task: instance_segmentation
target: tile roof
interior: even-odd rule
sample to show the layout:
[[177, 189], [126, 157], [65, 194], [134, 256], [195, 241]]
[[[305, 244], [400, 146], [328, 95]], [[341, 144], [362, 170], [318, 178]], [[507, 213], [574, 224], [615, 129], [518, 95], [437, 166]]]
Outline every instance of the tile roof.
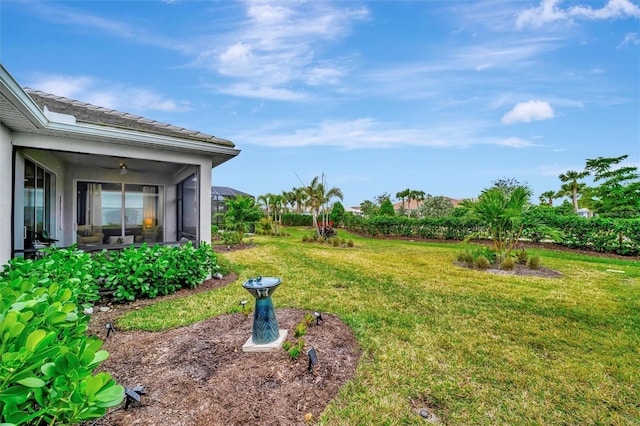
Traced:
[[77, 122], [136, 131], [197, 141], [210, 143], [227, 147], [234, 147], [233, 142], [200, 132], [179, 127], [149, 119], [143, 117], [98, 106], [24, 87], [25, 91], [42, 110], [46, 107], [52, 112], [74, 116]]
[[233, 197], [237, 195], [252, 197], [254, 197], [253, 196], [244, 192], [237, 190], [233, 188], [220, 186], [212, 186], [211, 191], [213, 196], [217, 195], [225, 197]]

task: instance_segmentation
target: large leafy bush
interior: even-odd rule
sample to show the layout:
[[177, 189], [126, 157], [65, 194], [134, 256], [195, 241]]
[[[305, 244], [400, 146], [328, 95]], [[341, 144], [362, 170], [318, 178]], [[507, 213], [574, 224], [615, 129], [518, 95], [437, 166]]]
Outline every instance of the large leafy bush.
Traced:
[[118, 404], [123, 400], [124, 390], [106, 373], [92, 374], [95, 369], [109, 354], [100, 348], [103, 341], [86, 335], [88, 318], [79, 307], [80, 302], [88, 303], [97, 297], [97, 287], [86, 265], [93, 262], [83, 253], [72, 250], [59, 251], [53, 250], [50, 257], [36, 261], [15, 259], [5, 266], [0, 278], [0, 404], [0, 423], [17, 425], [28, 424], [69, 424], [103, 416], [107, 408]]

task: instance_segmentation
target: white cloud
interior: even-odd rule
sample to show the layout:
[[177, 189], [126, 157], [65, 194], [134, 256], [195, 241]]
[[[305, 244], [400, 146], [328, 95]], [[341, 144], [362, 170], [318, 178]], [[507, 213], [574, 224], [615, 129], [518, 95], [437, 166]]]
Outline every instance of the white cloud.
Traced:
[[45, 75], [39, 75], [27, 84], [33, 89], [107, 108], [115, 109], [124, 112], [131, 112], [142, 113], [146, 111], [182, 112], [191, 110], [188, 101], [177, 101], [163, 96], [149, 89], [129, 86], [111, 82], [101, 81], [93, 77], [85, 76]]
[[543, 101], [529, 100], [529, 101], [516, 104], [512, 110], [505, 114], [502, 118], [502, 122], [505, 124], [511, 124], [517, 122], [528, 122], [549, 119], [554, 117], [554, 111], [548, 102]]
[[518, 28], [529, 27], [538, 28], [548, 23], [559, 21], [570, 21], [576, 18], [580, 18], [590, 20], [601, 20], [623, 18], [640, 18], [640, 7], [629, 0], [609, 0], [606, 5], [599, 9], [594, 9], [590, 6], [576, 5], [563, 10], [558, 6], [562, 0], [541, 0], [539, 6], [525, 10], [518, 14], [516, 25]]
[[270, 100], [285, 101], [301, 101], [307, 99], [308, 95], [304, 92], [300, 92], [269, 86], [252, 85], [248, 83], [238, 83], [219, 88], [218, 91], [225, 94], [235, 96]]
[[519, 29], [526, 26], [531, 26], [535, 28], [540, 27], [545, 24], [551, 22], [568, 19], [567, 13], [557, 8], [556, 5], [561, 0], [542, 0], [539, 6], [535, 8], [531, 8], [520, 13], [517, 18], [516, 25]]
[[636, 46], [640, 45], [640, 38], [638, 34], [639, 33], [632, 32], [627, 34], [626, 35], [624, 39], [617, 47], [617, 49], [620, 49], [628, 45]]
[[587, 19], [599, 20], [619, 18], [630, 17], [640, 18], [640, 7], [639, 7], [628, 0], [609, 0], [607, 4], [601, 9], [592, 9], [591, 7], [578, 5], [570, 8], [569, 11], [570, 16], [583, 17]]
[[232, 93], [241, 88], [255, 88], [250, 92], [257, 93], [256, 87], [260, 87], [263, 92], [272, 93], [270, 99], [297, 100], [299, 96], [282, 95], [286, 93], [296, 93], [291, 86], [337, 84], [346, 71], [332, 63], [338, 61], [320, 57], [324, 45], [349, 34], [354, 23], [368, 18], [368, 11], [363, 8], [352, 8], [346, 3], [338, 3], [340, 8], [328, 2], [306, 1], [280, 1], [246, 0], [245, 4], [245, 17], [234, 30], [220, 36], [215, 48], [201, 51], [194, 64], [211, 69], [237, 83], [224, 88], [223, 93]]
[[515, 148], [520, 148], [536, 146], [536, 145], [528, 141], [515, 137], [511, 137], [498, 142], [498, 145], [510, 147]]
[[92, 77], [84, 76], [43, 75], [40, 75], [26, 85], [33, 89], [73, 99], [77, 99], [78, 95], [83, 93], [90, 87], [94, 86], [95, 81]]
[[442, 122], [437, 125], [421, 128], [403, 126], [399, 124], [381, 122], [371, 118], [361, 118], [346, 121], [327, 120], [310, 127], [286, 130], [271, 126], [247, 131], [242, 134], [233, 135], [232, 139], [248, 141], [257, 145], [273, 147], [299, 147], [320, 146], [335, 147], [349, 150], [358, 149], [386, 149], [407, 147], [462, 148], [474, 145], [493, 145], [514, 148], [523, 148], [537, 145], [519, 138], [496, 139], [477, 136], [488, 128], [488, 123], [480, 121], [456, 122]]

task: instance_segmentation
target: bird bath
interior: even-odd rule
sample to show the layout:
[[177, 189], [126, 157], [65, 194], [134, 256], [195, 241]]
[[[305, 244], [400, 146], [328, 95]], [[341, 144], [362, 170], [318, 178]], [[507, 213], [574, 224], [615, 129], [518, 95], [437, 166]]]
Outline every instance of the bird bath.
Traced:
[[243, 283], [243, 287], [253, 295], [256, 299], [254, 312], [254, 318], [252, 331], [252, 335], [243, 346], [243, 352], [260, 352], [276, 350], [280, 348], [287, 335], [287, 330], [279, 330], [271, 297], [281, 282], [280, 278], [270, 277], [263, 277], [259, 276], [258, 278], [251, 278]]

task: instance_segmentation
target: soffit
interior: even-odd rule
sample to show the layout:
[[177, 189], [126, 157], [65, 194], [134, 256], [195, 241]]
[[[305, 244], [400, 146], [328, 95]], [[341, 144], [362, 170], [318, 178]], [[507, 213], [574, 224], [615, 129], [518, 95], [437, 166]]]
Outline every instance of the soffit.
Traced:
[[0, 120], [5, 126], [14, 131], [19, 131], [32, 132], [38, 128], [33, 122], [26, 118], [25, 114], [16, 107], [7, 97], [4, 92], [0, 96]]

